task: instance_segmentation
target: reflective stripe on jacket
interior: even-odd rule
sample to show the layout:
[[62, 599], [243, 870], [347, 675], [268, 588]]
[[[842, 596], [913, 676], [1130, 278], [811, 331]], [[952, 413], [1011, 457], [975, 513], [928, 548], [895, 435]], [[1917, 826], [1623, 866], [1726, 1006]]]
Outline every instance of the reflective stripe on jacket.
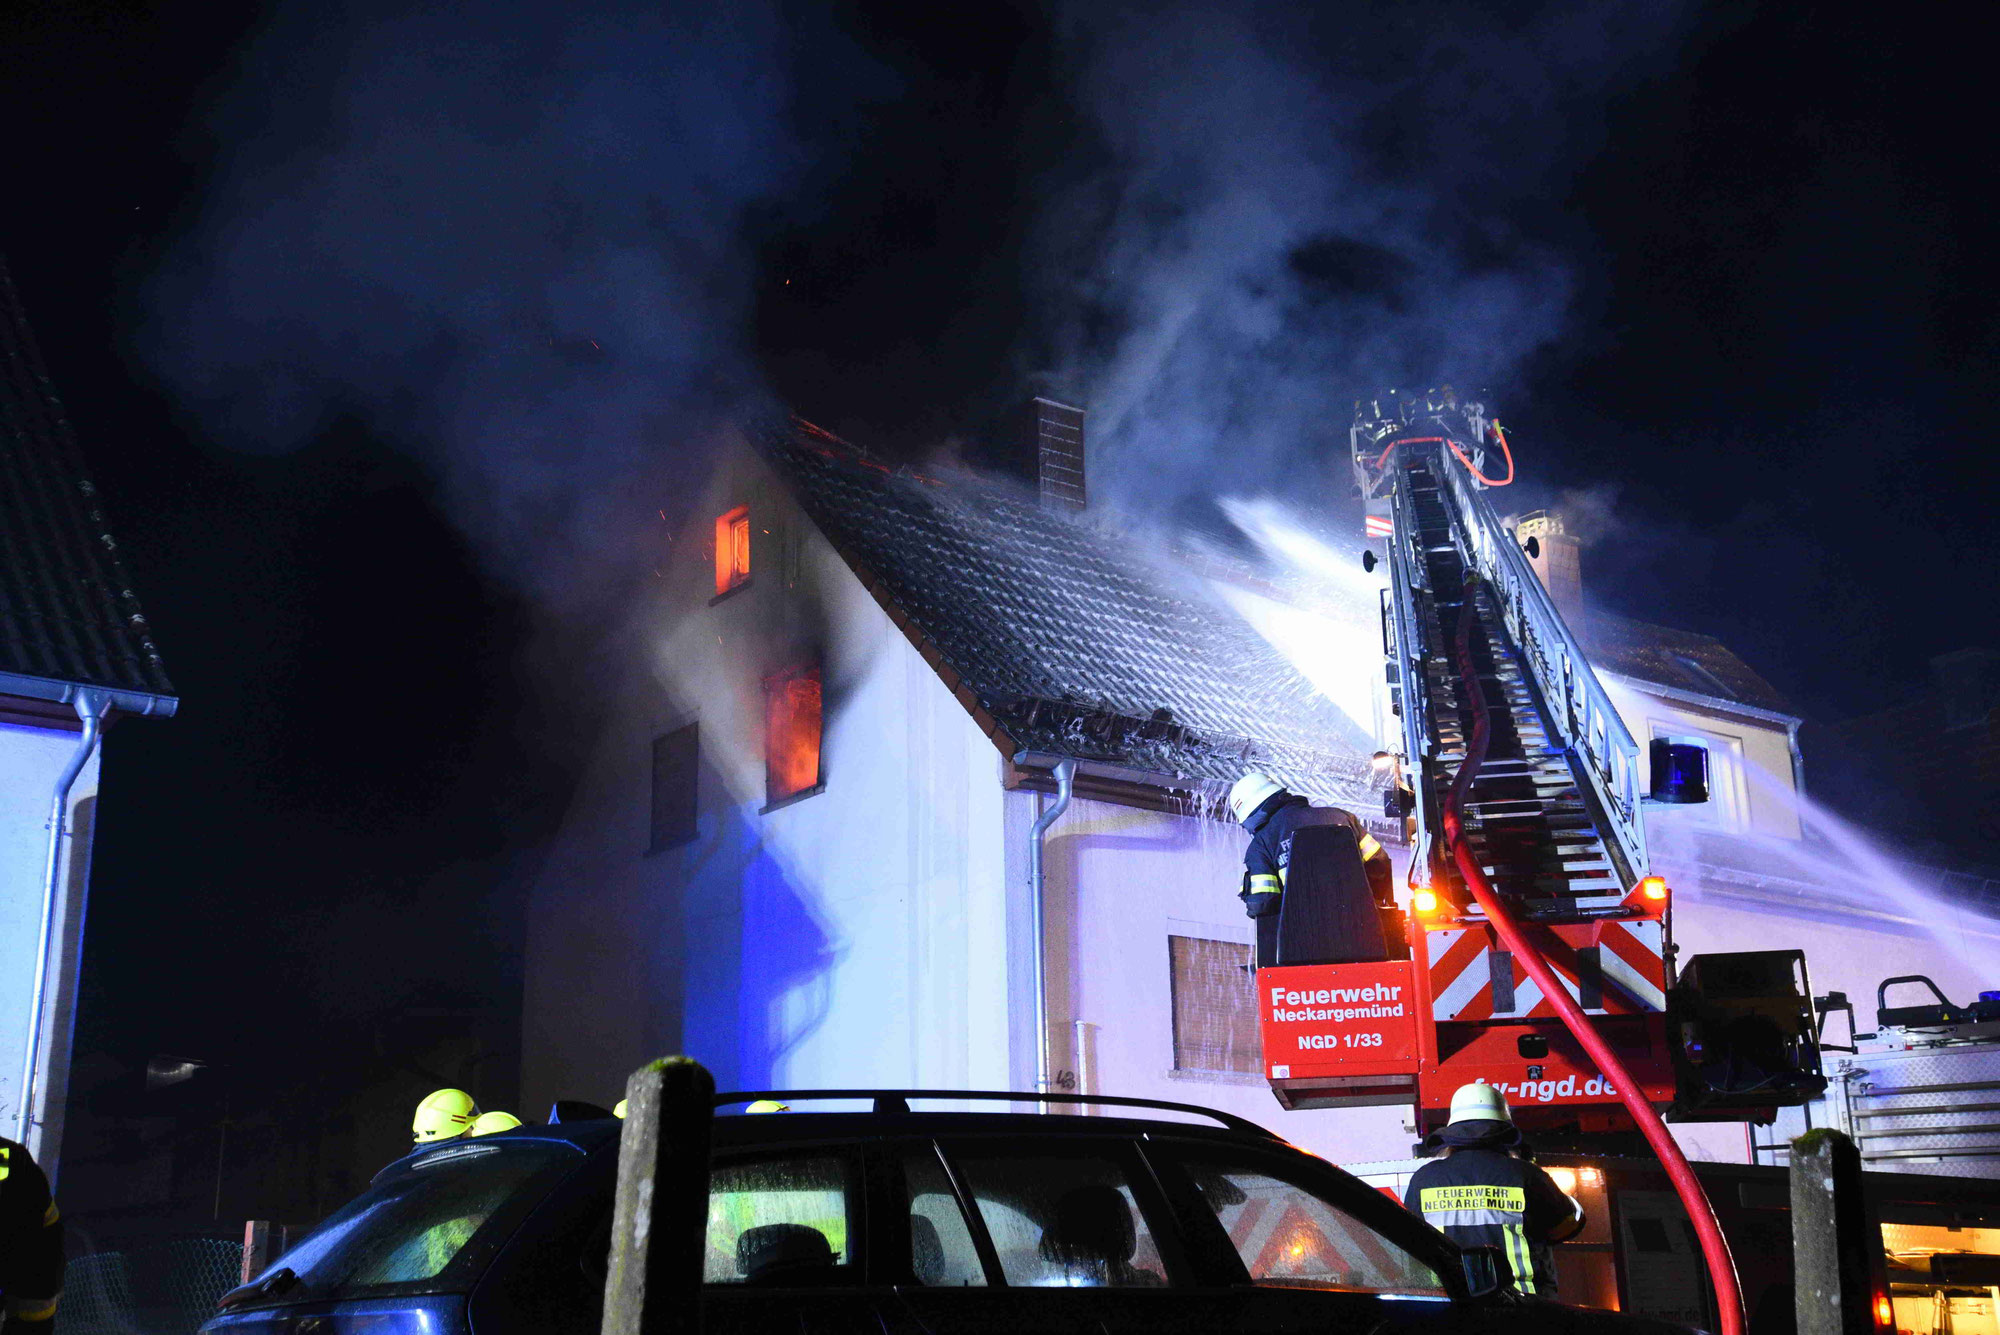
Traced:
[[1405, 1194], [1405, 1205], [1461, 1246], [1498, 1248], [1505, 1257], [1518, 1291], [1552, 1297], [1557, 1289], [1548, 1238], [1581, 1220], [1581, 1207], [1561, 1191], [1543, 1169], [1498, 1149], [1467, 1147], [1425, 1165], [1413, 1175]]

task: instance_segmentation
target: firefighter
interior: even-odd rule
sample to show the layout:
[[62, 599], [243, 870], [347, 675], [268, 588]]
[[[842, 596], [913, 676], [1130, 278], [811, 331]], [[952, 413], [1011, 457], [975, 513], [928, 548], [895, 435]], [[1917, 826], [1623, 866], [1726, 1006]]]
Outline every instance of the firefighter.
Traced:
[[1233, 785], [1228, 799], [1232, 815], [1253, 836], [1245, 854], [1245, 873], [1240, 894], [1248, 916], [1257, 921], [1257, 967], [1276, 964], [1280, 910], [1286, 887], [1306, 877], [1340, 883], [1332, 868], [1312, 865], [1312, 859], [1293, 860], [1299, 831], [1313, 827], [1344, 826], [1352, 830], [1363, 866], [1368, 893], [1330, 894], [1328, 936], [1339, 944], [1332, 957], [1314, 962], [1339, 963], [1384, 960], [1391, 957], [1377, 905], [1393, 904], [1393, 873], [1387, 853], [1354, 814], [1337, 808], [1312, 806], [1305, 798], [1292, 794], [1264, 773], [1251, 769]]
[[45, 1175], [22, 1144], [0, 1138], [0, 1298], [6, 1331], [52, 1331], [64, 1272], [64, 1227]]
[[463, 1090], [448, 1088], [435, 1091], [423, 1099], [418, 1106], [412, 1121], [413, 1138], [416, 1144], [460, 1138], [466, 1134], [480, 1114], [475, 1100]]
[[1503, 1280], [1508, 1274], [1521, 1294], [1554, 1298], [1556, 1281], [1550, 1246], [1575, 1236], [1584, 1227], [1584, 1210], [1541, 1169], [1518, 1154], [1522, 1141], [1502, 1092], [1487, 1083], [1461, 1085], [1452, 1098], [1450, 1123], [1433, 1138], [1446, 1148], [1446, 1155], [1423, 1166], [1410, 1178], [1404, 1204], [1464, 1248], [1495, 1248], [1504, 1260]]

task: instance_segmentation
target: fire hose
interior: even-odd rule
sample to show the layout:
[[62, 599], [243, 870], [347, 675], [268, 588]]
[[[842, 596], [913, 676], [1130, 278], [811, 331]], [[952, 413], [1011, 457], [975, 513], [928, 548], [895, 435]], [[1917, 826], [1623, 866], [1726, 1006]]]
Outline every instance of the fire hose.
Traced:
[[1484, 762], [1489, 739], [1489, 710], [1472, 658], [1470, 639], [1480, 578], [1468, 572], [1456, 634], [1456, 656], [1465, 697], [1474, 714], [1474, 726], [1466, 752], [1442, 811], [1444, 837], [1465, 883], [1509, 952], [1520, 962], [1604, 1076], [1615, 1084], [1618, 1094], [1666, 1170], [1695, 1230], [1711, 1277], [1720, 1317], [1721, 1335], [1743, 1335], [1742, 1304], [1735, 1265], [1712, 1206], [1686, 1158], [1640, 1086], [1524, 932], [1492, 886], [1463, 834], [1462, 807], [1466, 792]]

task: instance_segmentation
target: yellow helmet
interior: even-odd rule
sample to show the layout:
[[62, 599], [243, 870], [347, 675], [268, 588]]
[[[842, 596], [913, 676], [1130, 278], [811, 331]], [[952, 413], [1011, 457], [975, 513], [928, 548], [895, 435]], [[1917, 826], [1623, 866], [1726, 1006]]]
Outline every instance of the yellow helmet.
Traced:
[[629, 1103], [629, 1099], [621, 1098], [616, 1104], [613, 1109], [613, 1117], [620, 1119], [625, 1119], [628, 1113]]
[[418, 1106], [412, 1124], [415, 1142], [419, 1143], [457, 1138], [465, 1133], [479, 1114], [477, 1104], [470, 1095], [459, 1089], [448, 1088], [435, 1091], [423, 1099]]
[[496, 1110], [482, 1114], [473, 1121], [467, 1134], [472, 1137], [476, 1137], [513, 1129], [523, 1125], [519, 1118], [508, 1112]]
[[789, 1106], [778, 1101], [767, 1099], [759, 1099], [748, 1104], [745, 1109], [746, 1113], [755, 1114], [789, 1112]]

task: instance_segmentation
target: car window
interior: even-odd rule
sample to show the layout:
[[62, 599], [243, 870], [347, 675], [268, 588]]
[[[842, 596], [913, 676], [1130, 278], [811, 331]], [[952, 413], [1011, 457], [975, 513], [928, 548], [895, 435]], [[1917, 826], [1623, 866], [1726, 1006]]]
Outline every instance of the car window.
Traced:
[[714, 1166], [711, 1177], [703, 1280], [708, 1283], [792, 1286], [859, 1282], [852, 1244], [859, 1234], [854, 1207], [856, 1196], [852, 1168], [846, 1157], [821, 1153], [767, 1158]]
[[1408, 1295], [1443, 1295], [1447, 1292], [1434, 1271], [1410, 1252], [1312, 1191], [1252, 1165], [1190, 1157], [1182, 1160], [1204, 1203], [1214, 1211], [1254, 1284]]
[[1008, 1285], [1043, 1287], [1159, 1287], [1167, 1281], [1151, 1227], [1135, 1198], [1125, 1169], [1108, 1157], [1011, 1153], [983, 1147], [950, 1151], [998, 1255]]
[[349, 1203], [264, 1270], [266, 1274], [289, 1268], [299, 1280], [281, 1292], [284, 1302], [416, 1292], [463, 1291], [514, 1226], [582, 1157], [570, 1146], [516, 1140], [505, 1144], [453, 1146], [425, 1156]]
[[904, 1174], [910, 1214], [911, 1272], [917, 1282], [928, 1287], [976, 1287], [988, 1284], [971, 1230], [945, 1171], [931, 1146], [908, 1150], [904, 1157]]

